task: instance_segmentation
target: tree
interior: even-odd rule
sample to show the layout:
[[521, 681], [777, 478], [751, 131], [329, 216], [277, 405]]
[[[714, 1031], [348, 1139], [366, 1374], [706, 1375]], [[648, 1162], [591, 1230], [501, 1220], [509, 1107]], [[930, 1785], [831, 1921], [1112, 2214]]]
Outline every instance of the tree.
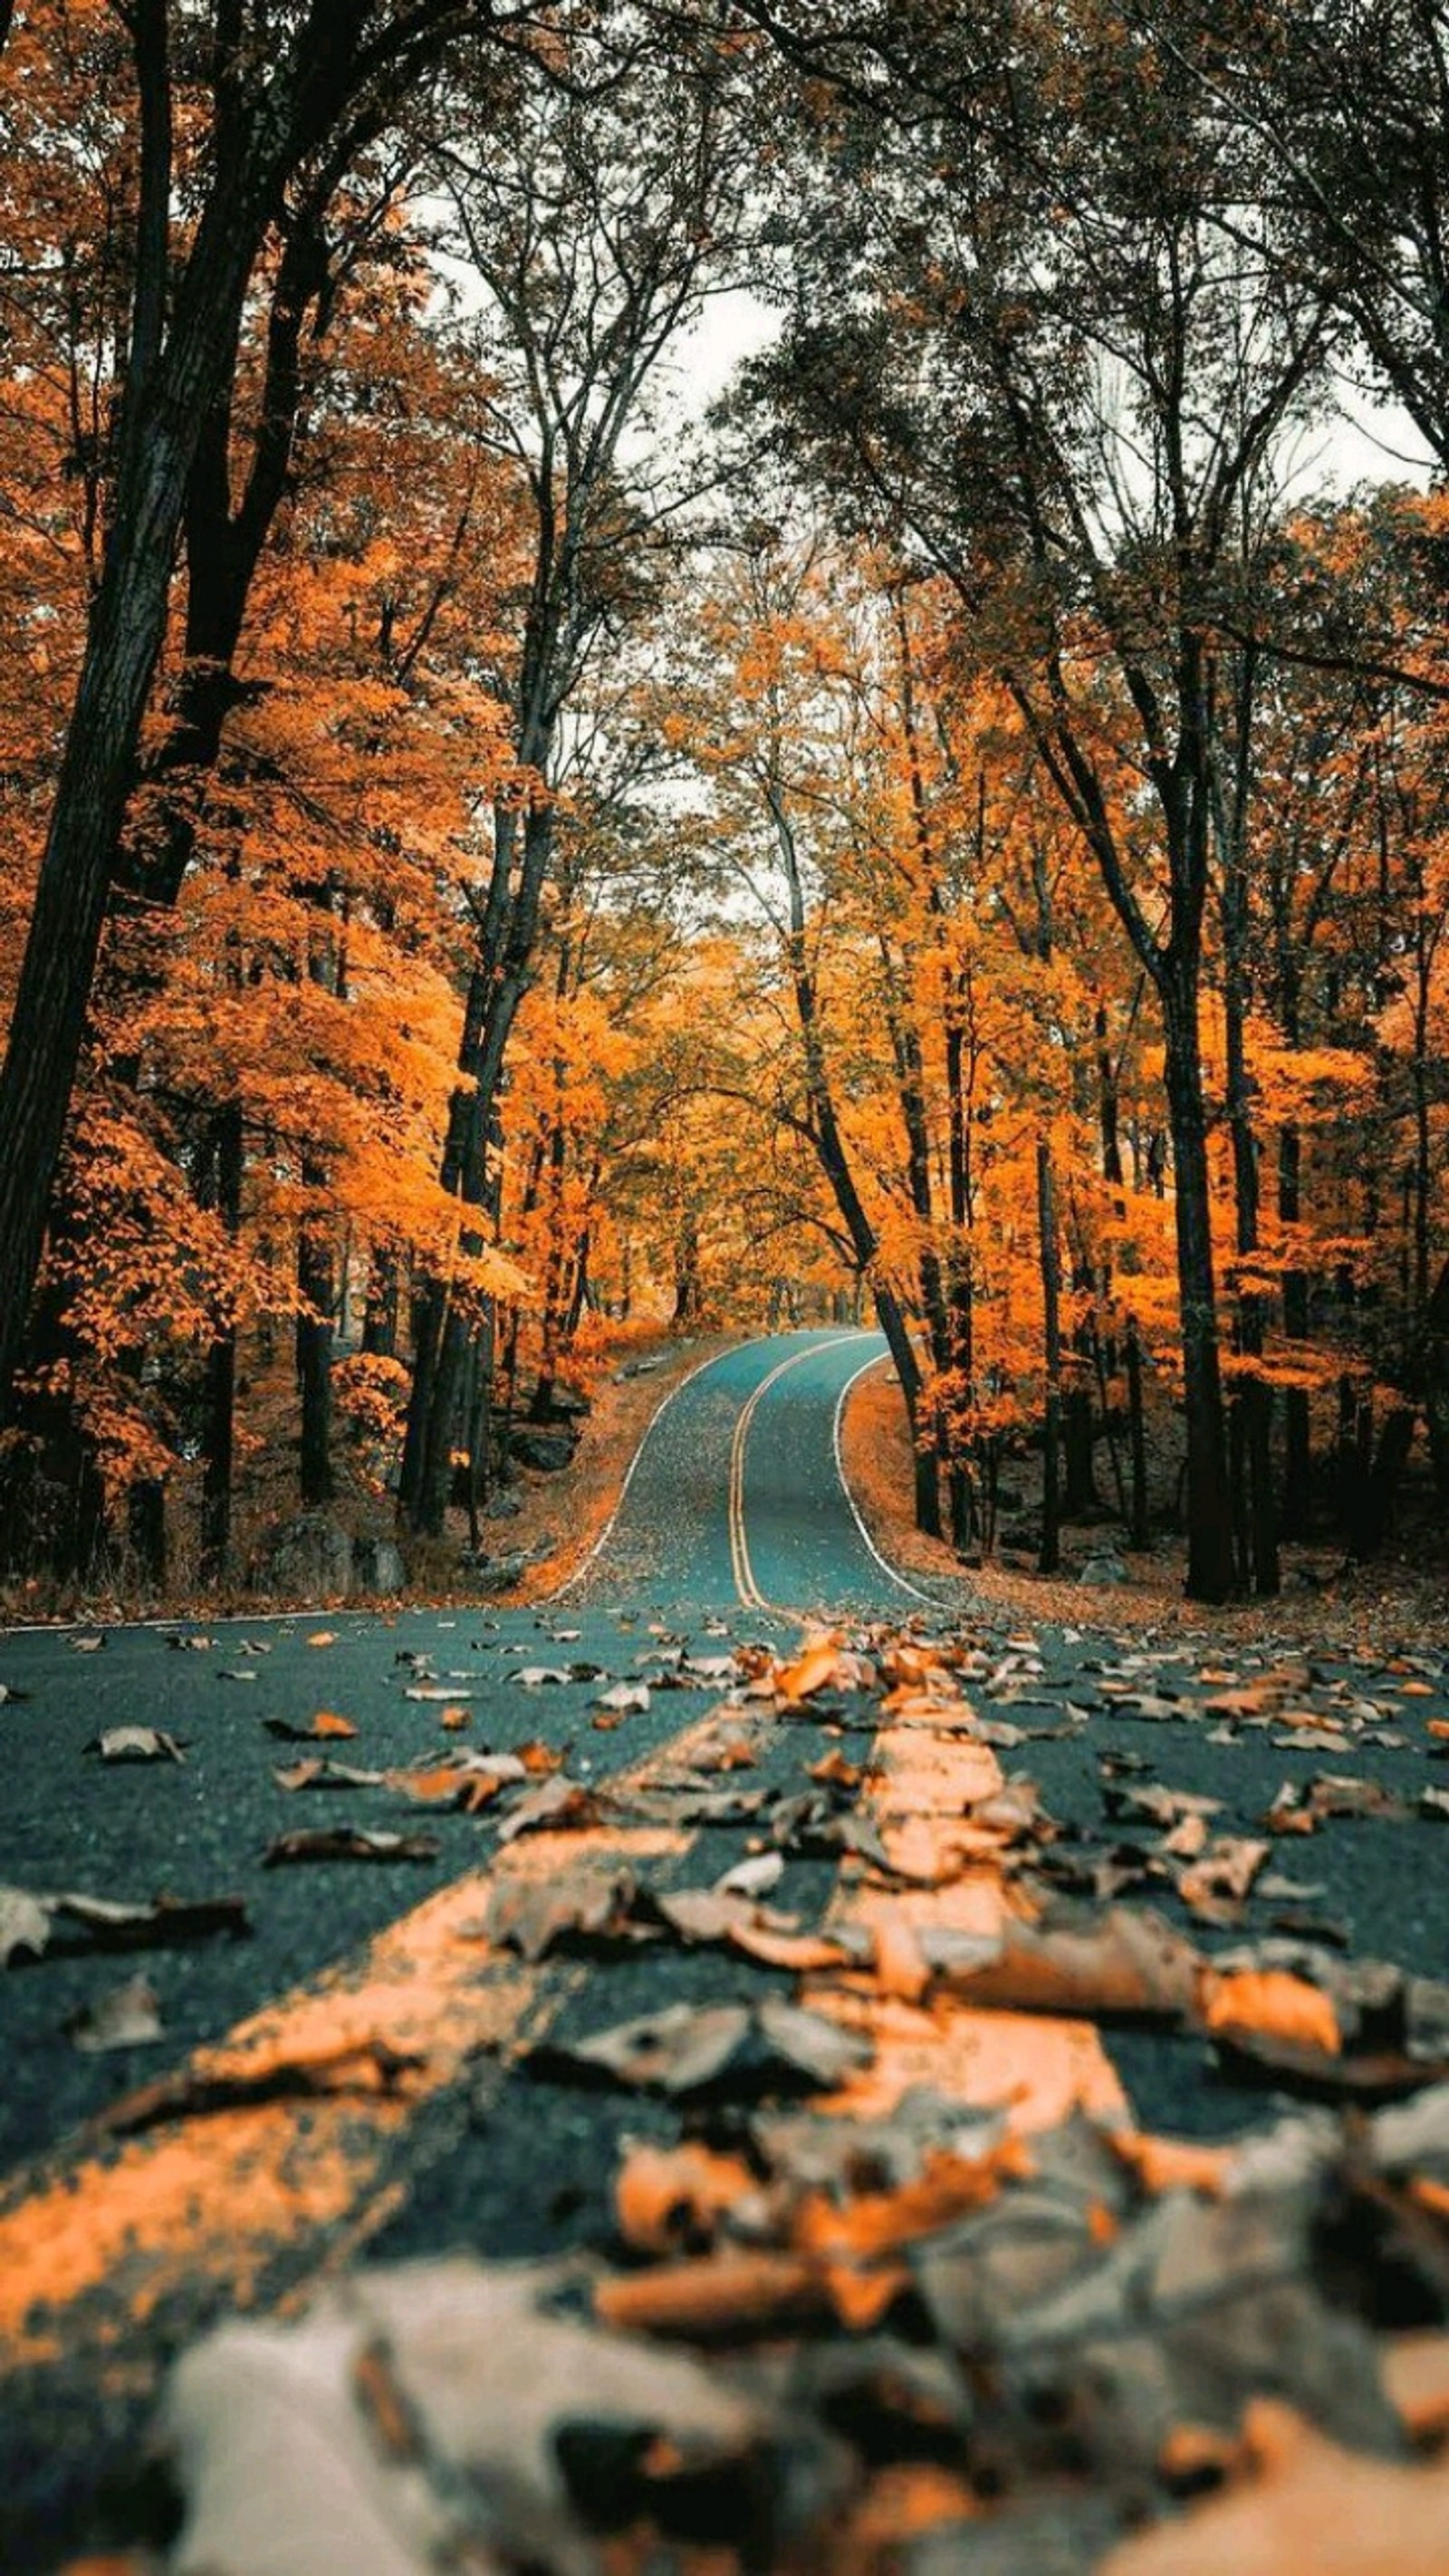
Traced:
[[[571, 35], [558, 60], [528, 88], [508, 157], [448, 129], [434, 137], [433, 160], [454, 212], [453, 253], [470, 268], [487, 299], [476, 330], [500, 381], [494, 434], [519, 465], [532, 502], [532, 552], [511, 632], [492, 665], [493, 686], [511, 711], [515, 760], [531, 786], [494, 807], [490, 867], [474, 903], [476, 931], [455, 1095], [442, 1166], [443, 1185], [469, 1209], [485, 1208], [505, 1054], [533, 964], [553, 845], [555, 800], [569, 768], [564, 718], [590, 656], [605, 636], [618, 636], [644, 605], [650, 532], [681, 500], [658, 461], [629, 455], [628, 441], [647, 429], [645, 392], [674, 338], [733, 267], [741, 219], [739, 102], [728, 87], [729, 58], [706, 37], [661, 50], [638, 29], [638, 48], [618, 66], [609, 36]], [[401, 1500], [413, 1529], [441, 1529], [475, 1347], [473, 1323], [437, 1276], [422, 1283]]]
[[[1200, 1025], [1203, 944], [1223, 762], [1221, 621], [1245, 542], [1255, 543], [1276, 438], [1309, 396], [1325, 340], [1321, 305], [1300, 306], [1237, 218], [1244, 183], [1232, 137], [1203, 112], [1200, 89], [1171, 57], [1140, 42], [1100, 48], [1049, 19], [1018, 50], [1005, 93], [988, 58], [963, 56], [953, 92], [935, 62], [894, 123], [841, 86], [814, 135], [816, 186], [835, 192], [843, 159], [857, 174], [852, 220], [829, 236], [812, 205], [787, 349], [761, 378], [800, 434], [802, 453], [870, 527], [913, 545], [954, 584], [975, 650], [1006, 675], [1046, 771], [1096, 865], [1163, 1015], [1180, 1281], [1188, 1453], [1189, 1588], [1220, 1599], [1235, 1583], [1217, 1321]], [[1132, 799], [1115, 795], [1124, 767], [1141, 781]]]
[[[282, 30], [246, 0], [217, 0], [198, 26], [163, 0], [138, 0], [129, 22], [138, 165], [131, 238], [131, 306], [104, 554], [50, 815], [0, 1084], [0, 1403], [8, 1400], [34, 1287], [145, 716], [166, 625], [171, 577], [196, 455], [235, 369], [247, 293], [263, 243], [293, 188], [343, 176], [460, 35], [479, 28], [479, 10], [458, 0], [314, 0]], [[485, 36], [515, 26], [522, 14], [489, 6], [481, 23]]]

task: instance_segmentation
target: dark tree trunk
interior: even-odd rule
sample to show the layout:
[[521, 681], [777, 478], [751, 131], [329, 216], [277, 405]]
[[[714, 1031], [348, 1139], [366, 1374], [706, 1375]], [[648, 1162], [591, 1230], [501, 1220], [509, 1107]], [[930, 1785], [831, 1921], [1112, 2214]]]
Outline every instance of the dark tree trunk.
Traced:
[[1147, 1551], [1151, 1541], [1140, 1333], [1135, 1316], [1128, 1316], [1126, 1336], [1126, 1361], [1128, 1392], [1131, 1483], [1130, 1541], [1134, 1550]]
[[[1311, 1410], [1308, 1389], [1294, 1386], [1285, 1395], [1284, 1464], [1280, 1525], [1283, 1539], [1302, 1540], [1310, 1535], [1312, 1504]], [[1301, 1133], [1295, 1123], [1282, 1126], [1278, 1140], [1277, 1181], [1277, 1215], [1282, 1227], [1297, 1227], [1301, 1217]], [[1284, 1331], [1291, 1344], [1306, 1344], [1310, 1327], [1309, 1284], [1306, 1272], [1296, 1267], [1285, 1270], [1282, 1286]]]
[[165, 628], [169, 591], [188, 483], [199, 440], [233, 367], [244, 292], [278, 180], [277, 134], [260, 119], [250, 138], [221, 162], [178, 287], [165, 345], [131, 368], [106, 556], [60, 769], [0, 1081], [0, 1408], [6, 1405], [23, 1342], [84, 1035], [97, 958], [136, 762], [140, 732]]
[[1215, 1603], [1232, 1597], [1235, 1580], [1231, 1508], [1216, 1310], [1216, 1286], [1211, 1236], [1211, 1205], [1195, 984], [1165, 981], [1166, 1078], [1174, 1164], [1176, 1241], [1180, 1293], [1186, 1439], [1187, 1590], [1192, 1598]]
[[[497, 816], [494, 865], [466, 1002], [459, 1066], [465, 1079], [453, 1096], [442, 1168], [442, 1185], [478, 1216], [462, 1222], [462, 1250], [475, 1256], [484, 1249], [483, 1219], [496, 1202], [488, 1164], [488, 1146], [496, 1142], [498, 1099], [507, 1044], [528, 983], [552, 841], [552, 813], [548, 807], [531, 807], [524, 817], [518, 885], [512, 883], [518, 816], [505, 810]], [[443, 1280], [430, 1280], [423, 1288], [399, 1500], [414, 1532], [436, 1536], [443, 1530], [453, 1451], [461, 1425], [461, 1393], [472, 1323]]]
[[[202, 1437], [201, 1568], [204, 1579], [214, 1582], [228, 1573], [230, 1557], [234, 1466], [237, 1335], [235, 1323], [229, 1320], [219, 1331], [207, 1354]], [[218, 1112], [214, 1138], [214, 1203], [229, 1234], [236, 1232], [240, 1222], [243, 1173], [243, 1131], [240, 1104], [232, 1102]]]
[[1060, 1522], [1059, 1477], [1061, 1352], [1059, 1259], [1056, 1230], [1054, 1174], [1049, 1143], [1044, 1139], [1038, 1141], [1036, 1156], [1040, 1271], [1043, 1295], [1045, 1386], [1043, 1433], [1043, 1478], [1042, 1533], [1038, 1564], [1042, 1574], [1056, 1573], [1060, 1564]]
[[[334, 1337], [335, 1269], [330, 1229], [326, 1221], [304, 1216], [298, 1236], [297, 1284], [303, 1306], [296, 1323], [296, 1366], [301, 1403], [300, 1498], [305, 1507], [331, 1502], [335, 1491], [331, 1451], [333, 1402], [332, 1373]], [[304, 1188], [320, 1189], [326, 1182], [325, 1167], [304, 1159], [302, 1174]]]

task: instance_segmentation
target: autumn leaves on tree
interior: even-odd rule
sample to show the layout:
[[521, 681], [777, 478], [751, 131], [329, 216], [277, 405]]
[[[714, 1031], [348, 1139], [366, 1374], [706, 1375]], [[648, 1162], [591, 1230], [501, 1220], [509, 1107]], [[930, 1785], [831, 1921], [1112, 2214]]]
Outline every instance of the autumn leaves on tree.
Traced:
[[[519, 9], [374, 0], [267, 21], [244, 2], [36, 0], [3, 33], [3, 533], [0, 1264], [4, 1557], [17, 1573], [232, 1576], [263, 1508], [345, 1508], [392, 1482], [407, 1531], [472, 1534], [524, 1413], [544, 1429], [631, 1318], [745, 1327], [867, 1307], [884, 1330], [913, 1426], [917, 1519], [967, 1553], [995, 1542], [1012, 1458], [1041, 1456], [1040, 1563], [1055, 1565], [1064, 1521], [1113, 1508], [1136, 1546], [1180, 1518], [1192, 1593], [1276, 1589], [1282, 1538], [1382, 1543], [1419, 1431], [1441, 1500], [1449, 1491], [1443, 505], [1432, 475], [1334, 497], [1318, 463], [1346, 387], [1394, 397], [1442, 469], [1445, 135], [1422, 107], [1446, 65], [1435, 13], [1246, 11], [1227, 32], [1179, 0], [1124, 24], [1094, 11], [804, 10]], [[779, 329], [712, 424], [687, 394], [701, 313], [741, 284], [775, 306]]]

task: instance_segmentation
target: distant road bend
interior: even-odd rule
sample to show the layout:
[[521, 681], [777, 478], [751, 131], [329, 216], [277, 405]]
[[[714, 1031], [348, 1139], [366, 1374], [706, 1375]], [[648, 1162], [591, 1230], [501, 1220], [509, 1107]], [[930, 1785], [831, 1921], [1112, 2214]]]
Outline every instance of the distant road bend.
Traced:
[[771, 1336], [728, 1351], [685, 1380], [660, 1407], [636, 1455], [621, 1502], [600, 1546], [563, 1588], [562, 1598], [601, 1600], [636, 1594], [697, 1612], [755, 1610], [830, 1616], [934, 1605], [930, 1594], [890, 1567], [871, 1542], [845, 1484], [840, 1457], [839, 1419], [851, 1384], [886, 1353], [880, 1333], [830, 1328]]

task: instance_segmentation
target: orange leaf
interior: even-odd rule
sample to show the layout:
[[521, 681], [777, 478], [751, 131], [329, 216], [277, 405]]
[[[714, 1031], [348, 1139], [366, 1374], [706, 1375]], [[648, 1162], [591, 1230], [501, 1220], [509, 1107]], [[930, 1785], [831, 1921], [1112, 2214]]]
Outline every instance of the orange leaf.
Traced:
[[615, 2184], [615, 2210], [624, 2241], [643, 2252], [676, 2253], [683, 2247], [711, 2239], [720, 2220], [757, 2186], [747, 2166], [737, 2157], [718, 2154], [701, 2145], [688, 2142], [670, 2150], [642, 2142], [629, 2150]]
[[1203, 2023], [1209, 2031], [1249, 2030], [1336, 2056], [1342, 2053], [1342, 2038], [1330, 1998], [1318, 1988], [1284, 1970], [1269, 1969], [1220, 1974], [1209, 1971], [1204, 1978]]
[[354, 1738], [358, 1732], [357, 1727], [343, 1715], [329, 1711], [321, 1711], [314, 1718], [311, 1732], [319, 1738]]

